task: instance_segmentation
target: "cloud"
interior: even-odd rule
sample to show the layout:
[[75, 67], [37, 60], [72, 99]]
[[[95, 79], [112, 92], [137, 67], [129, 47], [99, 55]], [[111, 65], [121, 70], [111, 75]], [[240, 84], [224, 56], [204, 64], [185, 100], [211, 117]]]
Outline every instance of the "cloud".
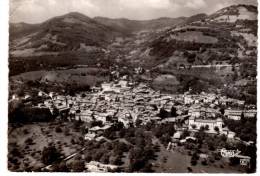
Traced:
[[170, 17], [189, 16], [194, 15], [200, 13], [213, 13], [218, 10], [222, 8], [233, 4], [244, 3], [249, 4], [253, 4], [257, 5], [257, 0], [11, 0], [10, 7], [11, 16], [10, 20], [13, 22], [20, 22], [22, 21], [30, 23], [36, 23], [44, 21], [52, 17], [65, 14], [73, 11], [77, 11], [91, 17], [99, 16], [103, 16], [113, 18], [119, 18], [140, 19], [138, 20], [146, 19], [150, 19], [162, 17]]
[[189, 0], [191, 1], [187, 1], [185, 5], [187, 7], [193, 9], [198, 9], [206, 7], [206, 4], [204, 0]]
[[55, 16], [61, 15], [69, 12], [76, 11], [83, 13], [85, 13], [94, 14], [99, 12], [99, 7], [93, 4], [91, 0], [20, 0], [16, 4], [16, 0], [12, 0], [15, 2], [10, 4], [10, 11], [14, 10], [14, 12], [12, 16], [11, 17], [11, 21], [25, 21], [31, 23], [41, 22]]

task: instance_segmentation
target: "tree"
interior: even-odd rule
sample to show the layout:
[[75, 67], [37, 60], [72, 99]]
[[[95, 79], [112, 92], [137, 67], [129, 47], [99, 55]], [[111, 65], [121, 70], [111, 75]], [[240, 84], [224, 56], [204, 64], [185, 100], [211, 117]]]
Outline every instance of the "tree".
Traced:
[[241, 118], [241, 122], [242, 124], [246, 123], [247, 120], [246, 119], [244, 116], [244, 113], [242, 111]]
[[150, 105], [152, 106], [154, 111], [157, 111], [158, 109], [158, 107], [154, 104]]
[[240, 162], [239, 158], [235, 157], [231, 157], [229, 160], [230, 163], [228, 163], [232, 166], [238, 165]]
[[177, 115], [177, 111], [175, 107], [173, 106], [172, 105], [171, 111], [171, 115], [172, 117], [176, 117]]
[[206, 159], [203, 159], [201, 162], [202, 165], [208, 165], [208, 163]]
[[211, 140], [209, 141], [207, 141], [208, 146], [209, 150], [214, 151], [216, 146], [216, 144]]
[[192, 54], [188, 53], [188, 57], [187, 60], [189, 63], [193, 63], [195, 60], [196, 54], [194, 53], [190, 53]]
[[83, 123], [80, 121], [74, 121], [73, 124], [73, 128], [77, 131], [79, 131], [80, 127]]
[[216, 127], [214, 127], [214, 130], [218, 133], [219, 133], [219, 129], [216, 125]]
[[91, 127], [91, 128], [95, 126], [103, 127], [101, 126], [103, 126], [103, 122], [101, 121], [92, 121], [90, 125]]
[[197, 160], [191, 159], [191, 163], [194, 167], [197, 163]]
[[29, 132], [26, 128], [25, 130], [24, 128], [23, 133], [25, 135], [29, 134]]
[[60, 159], [61, 153], [59, 152], [58, 151], [55, 147], [56, 146], [51, 146], [47, 147], [44, 147], [42, 151], [41, 159], [44, 164], [48, 165]]
[[85, 162], [82, 160], [77, 160], [72, 163], [72, 167], [71, 167], [74, 173], [75, 172], [83, 172], [85, 169]]
[[227, 140], [227, 136], [223, 134], [220, 136], [222, 142], [226, 142]]
[[137, 119], [135, 122], [136, 126], [138, 127], [142, 124], [142, 120], [141, 119]]
[[198, 154], [195, 152], [194, 152], [191, 158], [191, 163], [193, 166], [197, 164], [197, 161], [199, 158]]
[[85, 161], [88, 162], [92, 161], [92, 157], [91, 154], [87, 154], [89, 155], [85, 156]]
[[233, 75], [233, 81], [236, 81], [238, 77], [238, 74], [236, 70]]
[[171, 140], [171, 136], [169, 134], [165, 134], [159, 138], [162, 144], [167, 145]]
[[61, 133], [62, 131], [63, 130], [59, 127], [56, 127], [55, 130], [57, 133]]
[[225, 110], [222, 106], [220, 109], [221, 114], [224, 115], [225, 111]]
[[81, 131], [82, 135], [86, 135], [84, 134], [88, 133], [88, 128], [85, 128], [87, 127], [83, 125], [83, 126], [80, 127], [80, 133]]
[[168, 116], [168, 112], [163, 108], [161, 108], [159, 113], [159, 117], [163, 118], [167, 118]]
[[109, 155], [110, 154], [106, 153], [101, 157], [100, 162], [104, 164], [108, 164], [109, 162]]
[[209, 131], [209, 126], [207, 124], [205, 127], [206, 132], [208, 129]]
[[191, 167], [187, 167], [188, 172], [192, 172], [192, 168]]
[[32, 145], [33, 143], [33, 139], [30, 137], [25, 140], [26, 145]]
[[59, 111], [55, 106], [53, 109], [53, 117], [57, 117], [59, 115]]
[[69, 168], [67, 166], [65, 161], [63, 161], [59, 163], [53, 165], [53, 171], [56, 172], [69, 172]]
[[205, 129], [204, 125], [203, 127], [202, 125], [200, 128], [200, 131], [204, 131]]
[[190, 132], [188, 130], [184, 130], [181, 136], [182, 139], [184, 139], [190, 135]]
[[149, 173], [153, 172], [152, 167], [153, 166], [149, 163], [145, 163], [144, 167], [139, 171], [145, 173]]
[[196, 129], [196, 125], [194, 123], [192, 126], [193, 129]]
[[69, 136], [70, 134], [70, 129], [69, 128], [65, 128], [64, 130], [64, 134], [65, 136]]

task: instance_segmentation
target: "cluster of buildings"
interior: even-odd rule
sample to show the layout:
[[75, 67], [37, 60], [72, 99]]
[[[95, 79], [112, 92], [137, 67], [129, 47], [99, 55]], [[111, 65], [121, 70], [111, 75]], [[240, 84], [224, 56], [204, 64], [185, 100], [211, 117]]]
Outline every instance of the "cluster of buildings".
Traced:
[[[92, 139], [111, 127], [114, 122], [122, 122], [125, 128], [132, 126], [134, 126], [137, 119], [141, 120], [141, 124], [145, 124], [149, 122], [162, 123], [171, 123], [182, 122], [182, 129], [186, 129], [190, 131], [195, 131], [200, 129], [203, 127], [209, 133], [217, 133], [224, 134], [231, 138], [233, 138], [235, 134], [227, 129], [224, 125], [223, 118], [226, 118], [236, 120], [240, 120], [242, 116], [245, 118], [256, 118], [256, 109], [252, 108], [248, 109], [240, 109], [241, 106], [244, 106], [244, 101], [229, 98], [214, 94], [203, 93], [194, 95], [188, 93], [175, 95], [165, 94], [152, 89], [145, 84], [141, 83], [137, 85], [131, 82], [128, 82], [125, 78], [116, 82], [104, 83], [99, 87], [93, 87], [91, 92], [82, 93], [75, 96], [61, 95], [53, 93], [46, 94], [40, 91], [39, 96], [45, 96], [47, 97], [43, 103], [39, 103], [37, 107], [45, 108], [49, 108], [52, 113], [58, 113], [61, 118], [67, 118], [71, 120], [79, 120], [84, 122], [101, 121], [103, 125], [103, 127], [96, 126], [88, 130], [89, 131], [85, 139]], [[159, 116], [160, 109], [163, 109], [169, 112], [169, 116], [163, 118]], [[177, 117], [171, 117], [170, 112], [173, 106], [176, 108]], [[220, 110], [224, 105], [226, 108], [224, 112]], [[234, 110], [234, 104], [236, 108]]]
[[[153, 122], [158, 124], [169, 123], [173, 123], [177, 132], [172, 136], [172, 140], [167, 147], [168, 150], [177, 146], [178, 143], [184, 143], [190, 140], [197, 140], [193, 136], [189, 136], [184, 139], [180, 139], [185, 130], [192, 132], [200, 131], [203, 127], [204, 132], [215, 134], [222, 134], [226, 135], [228, 139], [237, 139], [236, 134], [228, 129], [224, 124], [224, 119], [241, 120], [241, 118], [256, 118], [257, 111], [255, 106], [251, 105], [245, 105], [244, 101], [229, 98], [215, 94], [203, 93], [194, 95], [189, 93], [172, 95], [173, 94], [164, 94], [158, 91], [152, 89], [144, 83], [136, 84], [132, 82], [128, 82], [126, 78], [122, 78], [116, 82], [102, 83], [100, 87], [92, 87], [91, 92], [82, 92], [74, 96], [66, 95], [61, 95], [53, 92], [47, 93], [40, 91], [38, 95], [43, 101], [37, 104], [37, 108], [48, 108], [52, 114], [56, 114], [60, 118], [85, 122], [95, 122], [99, 121], [103, 125], [97, 125], [89, 127], [84, 137], [87, 140], [109, 140], [102, 136], [105, 131], [110, 129], [115, 122], [122, 122], [125, 128], [128, 128], [136, 125], [137, 119], [143, 125], [149, 122]], [[96, 162], [92, 162], [85, 165], [88, 169], [97, 172], [103, 172], [109, 169], [116, 169], [116, 166], [104, 165]], [[169, 114], [165, 117], [161, 117], [160, 112], [163, 108]], [[176, 111], [175, 116], [171, 113], [173, 106]], [[29, 99], [27, 95], [24, 99]]]
[[237, 120], [241, 120], [241, 117], [248, 118], [256, 118], [257, 111], [256, 110], [256, 109], [243, 110], [239, 109], [228, 109], [226, 110], [225, 111], [225, 115], [224, 113], [225, 117], [229, 118], [227, 119]]
[[104, 164], [101, 163], [96, 161], [92, 161], [90, 162], [85, 164], [85, 169], [86, 167], [88, 171], [92, 172], [96, 172], [100, 173], [107, 172], [115, 170], [119, 168], [120, 167], [116, 165]]

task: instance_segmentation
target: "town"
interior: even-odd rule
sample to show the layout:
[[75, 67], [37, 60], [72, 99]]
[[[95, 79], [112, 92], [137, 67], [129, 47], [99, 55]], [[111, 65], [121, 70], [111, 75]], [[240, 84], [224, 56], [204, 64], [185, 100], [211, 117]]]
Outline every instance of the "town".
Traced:
[[[245, 105], [245, 101], [233, 99], [213, 93], [208, 93], [202, 92], [199, 94], [192, 94], [188, 91], [183, 94], [166, 94], [154, 90], [144, 83], [136, 83], [128, 79], [126, 75], [117, 80], [103, 83], [98, 87], [91, 87], [90, 91], [78, 93], [74, 96], [67, 95], [63, 95], [53, 92], [47, 92], [39, 91], [37, 96], [44, 100], [36, 105], [31, 105], [31, 108], [44, 109], [48, 111], [59, 120], [72, 122], [79, 121], [87, 124], [92, 123], [91, 127], [87, 126], [85, 132], [82, 134], [85, 141], [93, 141], [108, 140], [106, 131], [110, 132], [114, 125], [120, 123], [125, 130], [137, 127], [145, 127], [151, 123], [163, 127], [163, 125], [172, 125], [174, 132], [166, 142], [164, 147], [171, 152], [181, 146], [191, 142], [198, 141], [199, 136], [195, 134], [203, 132], [210, 136], [217, 136], [224, 137], [227, 143], [238, 143], [247, 146], [254, 146], [256, 142], [249, 139], [241, 139], [240, 137], [226, 122], [238, 122], [249, 119], [256, 119], [256, 107], [253, 105]], [[100, 163], [96, 161], [91, 161], [84, 166], [90, 171], [99, 172], [112, 170], [118, 167], [117, 165], [105, 165], [105, 163]], [[242, 167], [250, 168], [251, 156], [247, 156], [246, 153], [235, 156], [244, 163]], [[210, 155], [201, 152], [200, 156], [205, 157], [204, 162]], [[23, 100], [30, 100], [30, 95], [24, 95]], [[11, 101], [21, 98], [14, 94]], [[195, 156], [193, 153], [191, 163], [195, 164]], [[222, 148], [214, 148], [215, 153]]]
[[7, 44], [8, 68], [8, 118], [7, 167], [10, 172], [69, 172], [152, 173], [256, 173], [257, 143], [257, 75], [258, 3], [254, 0], [226, 1], [222, 0], [200, 1], [191, 0], [181, 1], [166, 0], [162, 1], [157, 0], [127, 1], [118, 0], [108, 1], [103, 0], [65, 1], [54, 0], [44, 1], [10, 0], [9, 16], [9, 40]]

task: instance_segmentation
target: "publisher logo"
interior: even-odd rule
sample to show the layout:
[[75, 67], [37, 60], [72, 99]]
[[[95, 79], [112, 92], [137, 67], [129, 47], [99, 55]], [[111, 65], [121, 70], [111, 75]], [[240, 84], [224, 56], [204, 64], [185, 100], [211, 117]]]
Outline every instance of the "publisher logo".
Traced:
[[249, 165], [249, 162], [251, 162], [247, 159], [240, 159], [240, 164], [241, 166], [245, 166]]
[[236, 150], [227, 150], [224, 148], [223, 147], [220, 151], [221, 156], [226, 158], [237, 157], [241, 152], [242, 151]]

